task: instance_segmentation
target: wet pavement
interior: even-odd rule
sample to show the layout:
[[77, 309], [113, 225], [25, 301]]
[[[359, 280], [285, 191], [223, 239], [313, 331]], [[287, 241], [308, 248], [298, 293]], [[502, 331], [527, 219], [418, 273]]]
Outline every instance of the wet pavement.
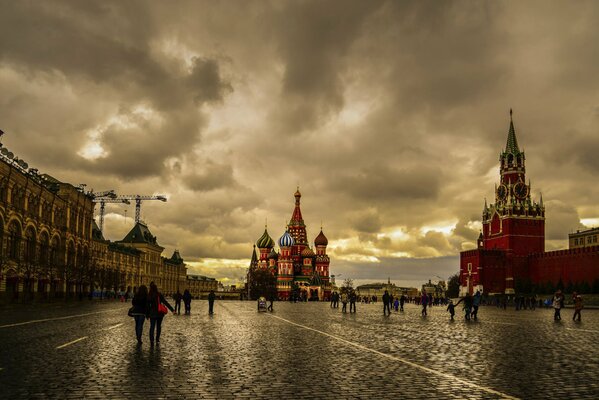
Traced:
[[599, 310], [583, 310], [583, 323], [574, 323], [571, 319], [572, 310], [564, 310], [562, 323], [554, 323], [551, 309], [518, 311], [481, 307], [478, 321], [468, 323], [459, 318], [451, 322], [443, 307], [434, 307], [424, 319], [415, 305], [407, 305], [405, 312], [383, 317], [382, 304], [358, 305], [358, 314], [344, 314], [325, 303], [275, 303], [275, 313], [258, 313], [254, 302], [216, 302], [214, 316], [207, 315], [207, 301], [193, 301], [191, 316], [169, 314], [165, 318], [160, 346], [151, 347], [147, 338], [149, 323], [144, 325], [144, 342], [140, 348], [136, 343], [133, 320], [126, 315], [129, 305], [115, 302], [37, 307], [15, 307], [0, 310], [0, 398], [124, 398], [163, 399], [204, 398], [208, 399], [351, 398], [463, 399], [496, 398], [544, 399], [549, 398], [599, 398]]

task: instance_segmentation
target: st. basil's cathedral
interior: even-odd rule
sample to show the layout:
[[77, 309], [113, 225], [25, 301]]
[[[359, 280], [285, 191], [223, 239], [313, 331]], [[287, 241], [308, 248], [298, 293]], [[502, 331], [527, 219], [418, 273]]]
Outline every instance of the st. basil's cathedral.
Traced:
[[[331, 287], [329, 275], [329, 269], [330, 259], [326, 252], [328, 241], [321, 228], [320, 232], [314, 240], [314, 248], [311, 248], [307, 238], [306, 226], [303, 219], [300, 204], [301, 194], [298, 189], [294, 194], [295, 200], [295, 207], [291, 218], [286, 230], [278, 240], [279, 252], [275, 252], [275, 242], [270, 236], [266, 227], [263, 234], [256, 242], [252, 255], [249, 274], [256, 269], [266, 269], [275, 275], [277, 284], [277, 296], [279, 300], [289, 300], [295, 286], [299, 291], [300, 299], [311, 300], [329, 300], [331, 292]], [[255, 254], [258, 247], [259, 255]]]
[[477, 249], [460, 252], [460, 295], [478, 290], [487, 294], [514, 294], [517, 290], [518, 283], [552, 287], [571, 284], [592, 283], [599, 280], [599, 246], [593, 244], [585, 247], [545, 252], [545, 209], [541, 195], [538, 202], [532, 199], [530, 181], [526, 183], [525, 166], [525, 154], [519, 147], [510, 109], [510, 122], [505, 150], [500, 153], [500, 181], [495, 190], [495, 203], [489, 204], [485, 201], [482, 213], [482, 231], [478, 239]]

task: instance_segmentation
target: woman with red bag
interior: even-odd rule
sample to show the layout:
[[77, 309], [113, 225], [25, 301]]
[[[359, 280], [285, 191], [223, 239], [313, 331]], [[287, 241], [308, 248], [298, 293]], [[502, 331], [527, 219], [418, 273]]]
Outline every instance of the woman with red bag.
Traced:
[[155, 283], [151, 281], [148, 296], [148, 304], [146, 318], [150, 319], [150, 342], [152, 346], [154, 343], [154, 332], [156, 327], [156, 334], [155, 338], [158, 345], [160, 342], [161, 326], [163, 318], [168, 312], [167, 308], [171, 310], [174, 314], [174, 308], [166, 301], [164, 297], [159, 291]]

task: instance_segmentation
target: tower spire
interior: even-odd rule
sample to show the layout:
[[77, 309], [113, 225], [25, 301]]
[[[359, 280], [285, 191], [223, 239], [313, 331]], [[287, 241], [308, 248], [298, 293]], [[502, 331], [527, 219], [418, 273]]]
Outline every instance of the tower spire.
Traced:
[[521, 153], [520, 152], [517, 141], [513, 122], [512, 115], [512, 110], [510, 107], [510, 123], [507, 141], [505, 151], [505, 153], [517, 154]]

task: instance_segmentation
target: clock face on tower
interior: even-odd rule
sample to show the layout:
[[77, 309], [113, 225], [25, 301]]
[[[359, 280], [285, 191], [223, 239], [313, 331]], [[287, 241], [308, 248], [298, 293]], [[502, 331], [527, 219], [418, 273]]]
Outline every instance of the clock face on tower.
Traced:
[[514, 187], [514, 192], [517, 198], [521, 199], [525, 199], [528, 194], [528, 189], [527, 185], [522, 182], [518, 182]]
[[505, 185], [501, 184], [497, 189], [497, 193], [496, 194], [498, 199], [502, 201], [504, 201], [507, 195], [507, 189]]

